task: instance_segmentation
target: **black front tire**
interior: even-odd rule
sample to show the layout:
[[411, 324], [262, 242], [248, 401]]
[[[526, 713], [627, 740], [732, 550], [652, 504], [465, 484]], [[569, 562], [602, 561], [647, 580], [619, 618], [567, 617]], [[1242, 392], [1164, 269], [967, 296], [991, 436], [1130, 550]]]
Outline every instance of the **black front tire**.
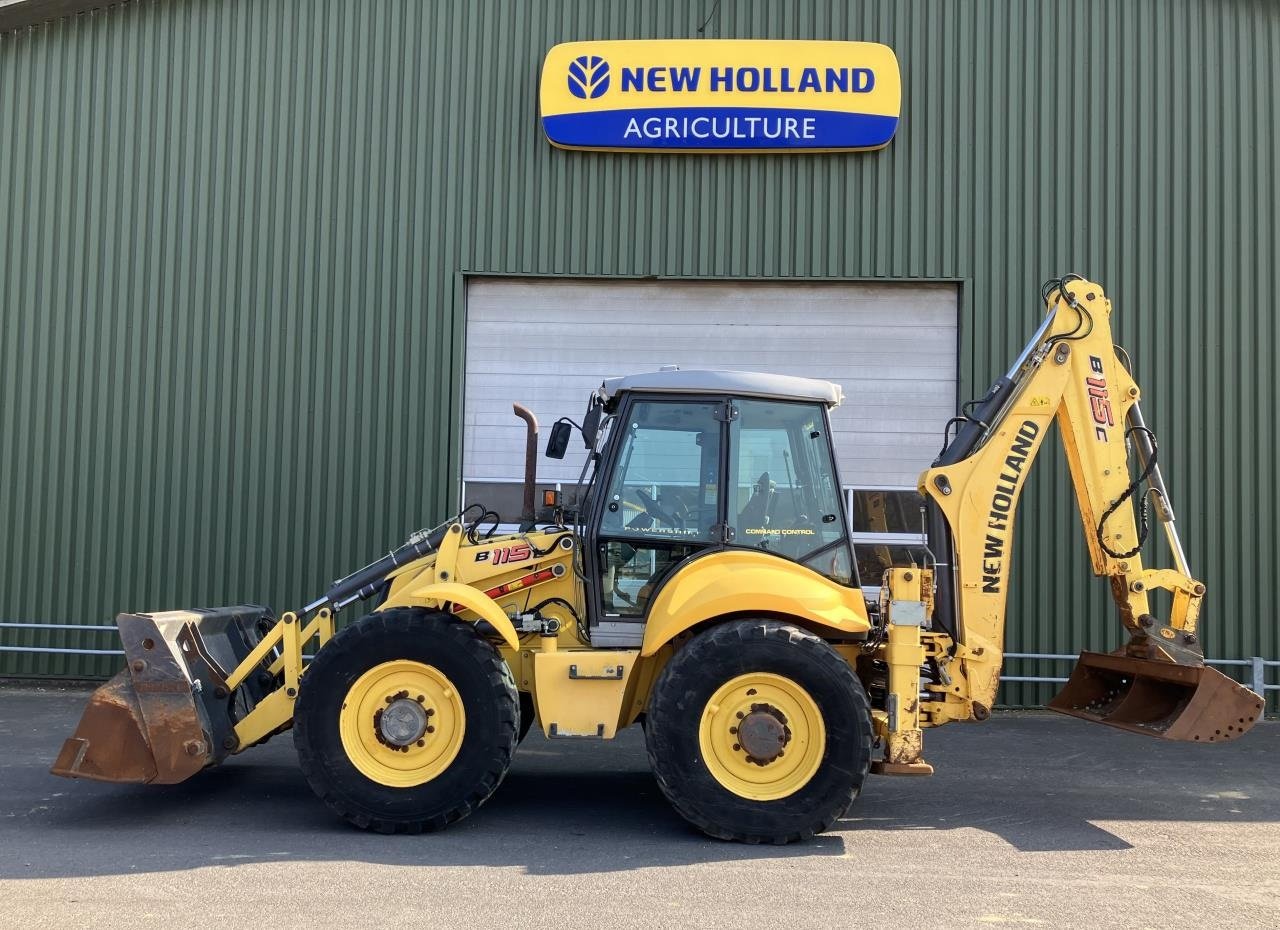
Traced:
[[[516, 745], [519, 711], [513, 675], [497, 649], [466, 623], [436, 611], [398, 608], [372, 614], [340, 632], [321, 648], [302, 679], [294, 716], [294, 739], [302, 771], [313, 790], [330, 809], [355, 826], [384, 833], [415, 833], [438, 830], [470, 814], [490, 797], [504, 777]], [[340, 722], [344, 701], [353, 684], [370, 668], [397, 660], [411, 660], [438, 668], [456, 688], [465, 712], [465, 728], [457, 755], [443, 772], [426, 783], [410, 787], [395, 787], [379, 783], [361, 772], [349, 758], [341, 737]]]
[[[724, 622], [700, 634], [677, 651], [658, 678], [650, 702], [645, 730], [648, 753], [660, 789], [682, 817], [712, 837], [740, 842], [781, 844], [809, 838], [826, 830], [845, 813], [860, 791], [871, 761], [872, 733], [868, 696], [850, 666], [826, 641], [794, 625], [769, 619]], [[751, 672], [783, 676], [801, 686], [818, 706], [825, 729], [825, 748], [815, 774], [793, 794], [773, 800], [755, 800], [734, 793], [719, 782], [702, 756], [700, 728], [709, 699], [727, 682]]]

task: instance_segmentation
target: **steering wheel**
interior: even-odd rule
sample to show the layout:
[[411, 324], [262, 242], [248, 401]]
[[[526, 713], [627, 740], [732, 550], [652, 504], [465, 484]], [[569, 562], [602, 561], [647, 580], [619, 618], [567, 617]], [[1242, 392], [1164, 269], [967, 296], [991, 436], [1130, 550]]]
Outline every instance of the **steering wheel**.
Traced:
[[636, 488], [635, 493], [648, 515], [656, 520], [674, 528], [683, 528], [684, 521], [672, 513], [661, 507], [657, 500], [642, 488]]

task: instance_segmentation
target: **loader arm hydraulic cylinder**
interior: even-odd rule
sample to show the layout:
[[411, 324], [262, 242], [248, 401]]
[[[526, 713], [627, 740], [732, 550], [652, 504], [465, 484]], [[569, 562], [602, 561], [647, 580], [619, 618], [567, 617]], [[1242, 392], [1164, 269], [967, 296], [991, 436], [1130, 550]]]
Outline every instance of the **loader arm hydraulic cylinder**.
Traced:
[[428, 533], [416, 535], [404, 544], [376, 561], [333, 583], [322, 598], [304, 608], [304, 614], [326, 603], [339, 610], [354, 601], [372, 596], [384, 583], [388, 574], [394, 570], [437, 551], [448, 530], [448, 525], [443, 525]]

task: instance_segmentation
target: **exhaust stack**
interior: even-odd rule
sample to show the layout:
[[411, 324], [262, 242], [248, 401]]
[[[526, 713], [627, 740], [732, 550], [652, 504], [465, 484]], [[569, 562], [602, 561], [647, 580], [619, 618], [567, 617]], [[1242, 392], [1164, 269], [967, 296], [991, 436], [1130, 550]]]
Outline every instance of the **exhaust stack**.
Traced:
[[520, 520], [520, 532], [532, 531], [535, 525], [536, 473], [538, 447], [539, 425], [536, 416], [527, 408], [519, 404], [513, 404], [513, 413], [526, 423], [526, 442], [522, 513]]

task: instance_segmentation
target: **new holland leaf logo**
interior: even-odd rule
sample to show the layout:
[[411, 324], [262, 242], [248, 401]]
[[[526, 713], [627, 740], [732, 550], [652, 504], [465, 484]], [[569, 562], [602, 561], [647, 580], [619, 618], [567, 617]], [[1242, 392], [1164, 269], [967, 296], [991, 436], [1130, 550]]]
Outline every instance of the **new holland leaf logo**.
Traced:
[[573, 96], [582, 99], [594, 99], [600, 97], [608, 90], [610, 82], [610, 72], [608, 62], [598, 56], [584, 55], [571, 61], [568, 68], [568, 89]]

